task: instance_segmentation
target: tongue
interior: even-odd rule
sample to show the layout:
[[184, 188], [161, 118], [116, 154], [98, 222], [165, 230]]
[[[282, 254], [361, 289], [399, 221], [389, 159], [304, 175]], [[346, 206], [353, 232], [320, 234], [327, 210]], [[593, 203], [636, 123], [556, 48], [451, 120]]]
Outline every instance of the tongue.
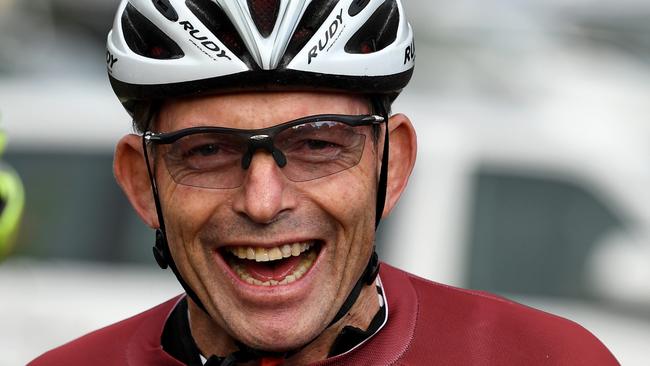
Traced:
[[263, 282], [271, 280], [281, 281], [288, 275], [293, 273], [297, 268], [301, 260], [302, 255], [300, 256], [293, 256], [279, 260], [268, 262], [258, 262], [251, 260], [246, 260], [242, 263], [245, 269], [251, 277]]

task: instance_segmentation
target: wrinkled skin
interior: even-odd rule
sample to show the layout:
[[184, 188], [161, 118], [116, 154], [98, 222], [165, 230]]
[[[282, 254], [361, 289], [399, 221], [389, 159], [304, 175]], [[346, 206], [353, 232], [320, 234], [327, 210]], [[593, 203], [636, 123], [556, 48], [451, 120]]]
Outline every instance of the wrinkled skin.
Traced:
[[[381, 137], [376, 145], [368, 127], [363, 156], [357, 166], [333, 175], [311, 181], [296, 183], [287, 179], [268, 152], [257, 151], [241, 187], [232, 189], [205, 189], [179, 185], [173, 181], [164, 167], [164, 159], [156, 159], [156, 177], [171, 251], [179, 270], [207, 308], [209, 315], [201, 311], [190, 301], [192, 333], [203, 353], [224, 355], [234, 350], [233, 337], [255, 348], [280, 351], [296, 348], [316, 337], [316, 341], [290, 360], [295, 365], [324, 358], [339, 329], [348, 323], [365, 329], [379, 307], [373, 286], [366, 287], [350, 313], [333, 327], [325, 329], [340, 307], [364, 269], [372, 250], [374, 233], [376, 189], [383, 145]], [[268, 127], [304, 116], [329, 113], [358, 115], [370, 113], [367, 100], [357, 96], [317, 93], [246, 93], [179, 100], [165, 103], [154, 128], [162, 133], [195, 126], [220, 126], [247, 129]], [[262, 288], [244, 284], [233, 275], [219, 253], [219, 248], [236, 245], [269, 246], [315, 239], [323, 244], [318, 258], [308, 275], [289, 285]], [[139, 136], [127, 135], [118, 143], [115, 161], [115, 175], [136, 210], [146, 223], [154, 229], [159, 226], [146, 173]], [[385, 215], [393, 208], [405, 186], [415, 161], [415, 133], [406, 116], [396, 115], [390, 120], [391, 158]]]

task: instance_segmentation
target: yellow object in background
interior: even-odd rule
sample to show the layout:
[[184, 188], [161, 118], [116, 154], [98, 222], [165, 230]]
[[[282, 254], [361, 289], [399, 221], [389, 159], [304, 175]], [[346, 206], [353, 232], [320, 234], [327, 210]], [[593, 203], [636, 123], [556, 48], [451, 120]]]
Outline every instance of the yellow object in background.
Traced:
[[[24, 190], [22, 182], [16, 172], [11, 167], [4, 163], [0, 163], [0, 261], [9, 255], [14, 244], [24, 208]], [[4, 132], [0, 132], [0, 156], [3, 152], [6, 144], [6, 136]]]

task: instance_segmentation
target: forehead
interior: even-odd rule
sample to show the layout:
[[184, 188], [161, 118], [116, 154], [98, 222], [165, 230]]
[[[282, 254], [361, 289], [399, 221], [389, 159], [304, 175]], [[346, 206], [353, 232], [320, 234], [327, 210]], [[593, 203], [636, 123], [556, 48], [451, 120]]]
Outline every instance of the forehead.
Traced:
[[164, 132], [199, 126], [217, 126], [235, 128], [250, 129], [267, 127], [302, 117], [319, 114], [344, 114], [355, 115], [368, 114], [370, 110], [368, 98], [358, 95], [323, 93], [295, 92], [259, 92], [208, 96], [167, 101], [162, 107], [158, 116], [156, 123], [158, 129]]

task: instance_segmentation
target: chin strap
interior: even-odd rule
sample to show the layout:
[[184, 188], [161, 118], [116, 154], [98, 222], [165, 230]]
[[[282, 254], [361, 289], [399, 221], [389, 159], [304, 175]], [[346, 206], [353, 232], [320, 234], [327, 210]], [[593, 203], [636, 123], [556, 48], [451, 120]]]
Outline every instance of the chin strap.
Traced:
[[153, 255], [158, 265], [163, 269], [170, 268], [186, 293], [194, 302], [198, 306], [207, 314], [207, 310], [199, 298], [189, 285], [185, 281], [181, 275], [175, 263], [171, 254], [166, 235], [165, 225], [158, 191], [153, 171], [151, 167], [147, 146], [146, 133], [142, 136], [142, 143], [144, 152], [144, 156], [151, 185], [159, 224], [159, 228], [155, 232], [155, 243], [153, 247]]
[[[156, 261], [162, 269], [170, 268], [189, 297], [197, 306], [207, 314], [207, 310], [196, 294], [184, 280], [175, 264], [169, 248], [158, 190], [148, 155], [147, 144], [147, 134], [145, 133], [142, 138], [143, 150], [160, 227], [156, 232], [155, 244], [153, 248], [153, 254]], [[224, 358], [213, 355], [204, 366], [229, 366], [247, 362], [258, 359], [261, 366], [269, 366], [282, 365], [285, 359], [295, 354], [314, 341], [317, 336], [299, 348], [288, 352], [281, 353], [259, 350], [248, 346], [238, 341], [235, 342], [239, 349]], [[385, 120], [384, 146], [377, 191], [375, 226], [376, 230], [381, 220], [386, 198], [389, 154], [389, 137], [388, 124], [389, 116], [381, 101], [377, 98], [372, 98], [372, 103], [376, 110], [380, 111]], [[375, 280], [379, 272], [380, 265], [375, 246], [373, 246], [373, 250], [369, 260], [367, 266], [328, 327], [332, 326], [347, 314], [358, 298], [364, 285], [371, 285]]]
[[[384, 145], [377, 191], [375, 229], [377, 229], [381, 220], [385, 203], [387, 188], [388, 165], [389, 155], [389, 135], [388, 124], [389, 116], [383, 105], [376, 97], [371, 100], [376, 110], [380, 111], [385, 121]], [[333, 325], [345, 315], [349, 311], [356, 301], [364, 285], [371, 285], [375, 280], [379, 272], [380, 265], [375, 246], [373, 244], [373, 250], [365, 269], [334, 318], [328, 326]]]

